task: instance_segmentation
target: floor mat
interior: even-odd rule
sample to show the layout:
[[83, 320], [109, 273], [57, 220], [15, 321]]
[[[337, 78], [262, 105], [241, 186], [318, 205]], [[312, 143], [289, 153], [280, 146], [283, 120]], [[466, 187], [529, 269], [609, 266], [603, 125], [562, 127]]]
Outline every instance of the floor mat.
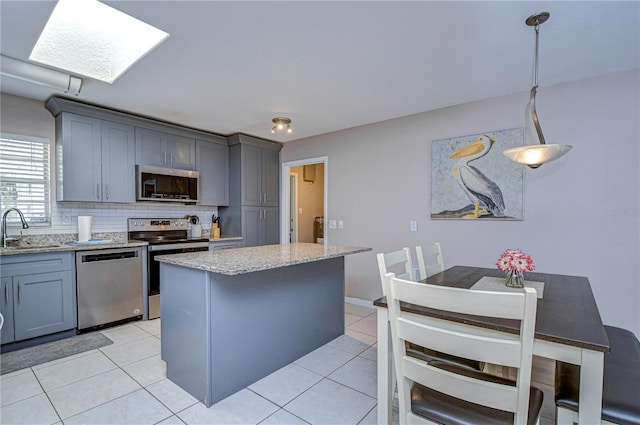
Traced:
[[2, 354], [0, 356], [0, 375], [59, 359], [76, 354], [110, 345], [114, 342], [99, 332], [93, 332], [68, 338]]

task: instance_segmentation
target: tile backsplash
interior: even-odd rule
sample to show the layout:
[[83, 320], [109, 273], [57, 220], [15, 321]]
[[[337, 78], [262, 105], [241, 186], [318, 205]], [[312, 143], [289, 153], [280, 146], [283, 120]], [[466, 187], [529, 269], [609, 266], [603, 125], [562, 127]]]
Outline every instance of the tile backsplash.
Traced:
[[218, 213], [217, 207], [194, 206], [169, 203], [165, 204], [155, 203], [118, 204], [108, 203], [65, 202], [65, 203], [52, 203], [52, 221], [50, 226], [32, 226], [28, 229], [23, 230], [18, 226], [11, 229], [8, 233], [14, 234], [20, 229], [23, 235], [78, 233], [78, 215], [84, 215], [92, 216], [92, 232], [127, 232], [127, 218], [149, 218], [153, 217], [164, 218], [179, 218], [188, 215], [197, 215], [204, 230], [209, 230], [211, 225], [211, 216]]

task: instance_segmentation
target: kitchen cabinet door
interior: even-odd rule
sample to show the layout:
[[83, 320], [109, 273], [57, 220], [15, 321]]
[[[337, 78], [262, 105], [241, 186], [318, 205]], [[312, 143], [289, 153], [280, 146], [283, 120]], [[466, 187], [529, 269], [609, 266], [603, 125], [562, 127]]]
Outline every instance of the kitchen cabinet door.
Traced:
[[262, 189], [262, 149], [252, 145], [242, 145], [241, 150], [242, 160], [241, 158], [242, 180], [242, 205], [251, 206], [258, 206], [262, 205], [263, 196]]
[[259, 207], [243, 207], [242, 220], [242, 227], [243, 245], [244, 247], [263, 245], [261, 241], [265, 238], [261, 236], [263, 228], [261, 224], [262, 220], [262, 213], [263, 209]]
[[14, 308], [14, 318], [15, 340], [22, 340], [75, 328], [74, 280], [71, 271], [56, 272], [17, 276], [13, 276]]
[[196, 146], [195, 139], [186, 137], [169, 134], [168, 139], [167, 151], [168, 153], [168, 167], [173, 168], [192, 170], [196, 169]]
[[1, 344], [12, 342], [15, 340], [14, 333], [13, 295], [12, 280], [13, 278], [4, 276], [1, 280], [0, 288], [1, 292], [0, 309], [0, 313], [2, 313], [4, 320], [1, 332]]
[[269, 208], [255, 207], [243, 207], [243, 240], [244, 246], [256, 246], [270, 244], [275, 244], [279, 243], [279, 223], [278, 208], [268, 207]]
[[279, 152], [265, 149], [262, 150], [261, 165], [261, 182], [263, 197], [261, 205], [267, 207], [275, 207], [279, 206]]
[[57, 122], [56, 154], [58, 167], [57, 190], [57, 201], [79, 201], [100, 202], [102, 198], [101, 163], [101, 120], [70, 113], [62, 113], [56, 118]]
[[279, 243], [279, 208], [270, 207], [263, 209], [263, 218], [262, 223], [264, 228], [263, 232], [264, 238], [262, 245], [277, 244]]
[[131, 203], [135, 202], [135, 150], [134, 127], [113, 122], [103, 121], [101, 129], [102, 133], [102, 200], [105, 202], [112, 202]]
[[212, 206], [225, 206], [229, 205], [229, 156], [227, 143], [221, 144], [199, 140], [196, 140], [196, 169], [199, 173], [199, 200], [198, 204]]
[[167, 155], [168, 135], [162, 132], [136, 127], [135, 130], [135, 163], [140, 164], [167, 167]]

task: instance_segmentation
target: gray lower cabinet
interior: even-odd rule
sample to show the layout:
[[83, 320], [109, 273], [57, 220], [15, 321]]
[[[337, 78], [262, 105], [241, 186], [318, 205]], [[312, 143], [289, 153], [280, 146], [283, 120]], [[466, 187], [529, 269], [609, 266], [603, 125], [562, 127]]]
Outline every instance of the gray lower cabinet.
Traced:
[[243, 217], [243, 238], [244, 246], [254, 246], [274, 244], [279, 243], [279, 225], [278, 208], [270, 207], [242, 207]]
[[2, 332], [2, 344], [11, 342], [24, 340], [58, 332], [74, 329], [76, 325], [75, 268], [72, 252], [59, 253], [31, 254], [6, 256], [0, 257], [2, 269], [2, 300], [0, 307], [5, 320]]
[[133, 126], [108, 121], [71, 113], [63, 112], [56, 117], [57, 190], [57, 201], [79, 201], [129, 203], [135, 202], [135, 146]]
[[195, 139], [140, 127], [135, 127], [135, 160], [137, 164], [141, 164], [180, 169], [194, 170], [196, 165], [196, 146]]
[[196, 140], [196, 169], [199, 173], [199, 183], [200, 183], [198, 204], [210, 206], [225, 206], [229, 205], [229, 154], [226, 140], [221, 138], [221, 143], [217, 143], [200, 140]]

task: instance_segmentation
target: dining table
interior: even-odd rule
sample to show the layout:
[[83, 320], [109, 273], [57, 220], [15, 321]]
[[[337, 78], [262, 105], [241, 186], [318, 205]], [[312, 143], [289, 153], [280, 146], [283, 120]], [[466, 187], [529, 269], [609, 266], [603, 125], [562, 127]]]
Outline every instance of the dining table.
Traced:
[[[527, 272], [525, 278], [525, 287], [534, 282], [539, 285], [533, 355], [580, 366], [579, 413], [578, 424], [594, 424], [601, 423], [604, 353], [609, 351], [609, 343], [588, 278], [584, 277], [545, 273]], [[378, 344], [377, 348], [378, 422], [392, 424], [392, 403], [395, 390], [395, 376], [386, 298], [384, 296], [374, 301], [377, 311], [377, 324]], [[505, 278], [504, 273], [496, 269], [465, 266], [454, 266], [421, 281], [429, 284], [470, 289], [484, 278]], [[410, 313], [465, 323], [480, 327], [512, 333], [519, 333], [519, 321], [472, 316], [429, 309], [411, 304], [401, 303], [401, 308]]]

